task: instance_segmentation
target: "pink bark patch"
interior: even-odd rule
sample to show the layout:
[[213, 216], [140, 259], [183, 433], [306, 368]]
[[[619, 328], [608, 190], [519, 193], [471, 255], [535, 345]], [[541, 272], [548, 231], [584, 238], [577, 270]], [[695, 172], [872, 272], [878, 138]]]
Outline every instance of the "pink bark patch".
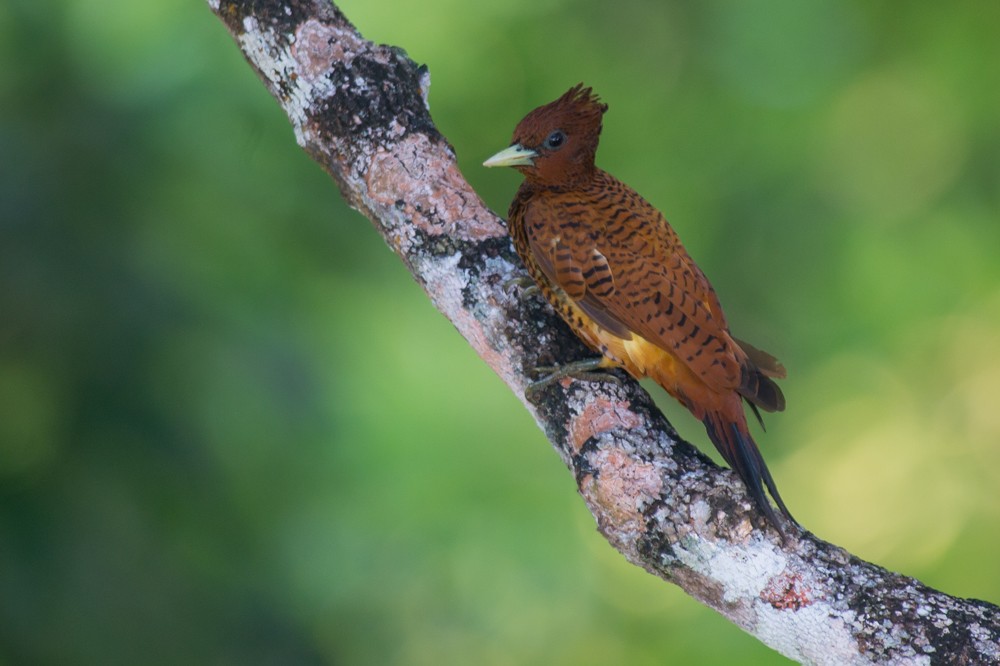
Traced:
[[337, 28], [314, 19], [310, 19], [302, 24], [296, 32], [295, 40], [291, 47], [291, 52], [299, 67], [299, 74], [309, 79], [315, 79], [329, 71], [335, 61], [349, 62], [367, 45], [355, 33]]
[[814, 600], [811, 595], [811, 590], [805, 583], [799, 574], [786, 572], [772, 578], [760, 595], [761, 599], [777, 610], [796, 610], [812, 604]]
[[605, 449], [593, 456], [590, 461], [597, 475], [589, 475], [581, 482], [581, 491], [598, 511], [598, 520], [601, 525], [611, 524], [626, 531], [645, 532], [645, 520], [641, 512], [643, 506], [659, 497], [662, 489], [661, 475], [654, 465], [636, 460], [618, 449]]
[[641, 418], [630, 410], [630, 403], [614, 401], [602, 398], [598, 398], [586, 404], [583, 410], [571, 423], [569, 429], [570, 441], [575, 451], [579, 452], [587, 440], [603, 433], [617, 429], [627, 430], [640, 426], [642, 422]]

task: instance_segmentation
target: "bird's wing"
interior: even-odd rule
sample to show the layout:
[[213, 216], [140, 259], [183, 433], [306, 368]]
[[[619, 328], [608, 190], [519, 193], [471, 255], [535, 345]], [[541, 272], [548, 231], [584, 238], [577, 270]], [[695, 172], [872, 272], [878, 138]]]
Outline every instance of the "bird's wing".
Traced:
[[[746, 356], [730, 336], [716, 296], [710, 284], [684, 250], [673, 231], [655, 209], [636, 195], [636, 200], [605, 214], [597, 206], [561, 209], [557, 220], [548, 220], [548, 224], [533, 224], [532, 216], [542, 213], [530, 209], [525, 211], [525, 225], [531, 250], [548, 279], [563, 290], [594, 321], [617, 336], [627, 339], [634, 333], [669, 352], [716, 391], [739, 390], [744, 380]], [[631, 225], [626, 232], [614, 233], [623, 221]], [[627, 216], [639, 218], [628, 221], [621, 219]]]

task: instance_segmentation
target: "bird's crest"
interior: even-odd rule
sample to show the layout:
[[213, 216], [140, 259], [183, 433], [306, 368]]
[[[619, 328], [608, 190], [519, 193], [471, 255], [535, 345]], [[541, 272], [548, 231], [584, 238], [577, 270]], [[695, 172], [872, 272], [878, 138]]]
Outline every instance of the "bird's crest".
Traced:
[[601, 102], [597, 94], [593, 92], [591, 87], [584, 87], [584, 83], [579, 83], [571, 88], [559, 98], [546, 107], [553, 107], [554, 111], [583, 118], [599, 121], [608, 108], [607, 104]]
[[578, 132], [582, 134], [592, 134], [595, 139], [600, 133], [602, 125], [601, 118], [608, 108], [607, 104], [602, 103], [591, 87], [584, 87], [584, 83], [579, 83], [554, 101], [533, 110], [520, 122], [515, 131], [514, 140], [525, 145], [534, 145], [541, 141], [545, 133], [557, 127], [569, 132]]

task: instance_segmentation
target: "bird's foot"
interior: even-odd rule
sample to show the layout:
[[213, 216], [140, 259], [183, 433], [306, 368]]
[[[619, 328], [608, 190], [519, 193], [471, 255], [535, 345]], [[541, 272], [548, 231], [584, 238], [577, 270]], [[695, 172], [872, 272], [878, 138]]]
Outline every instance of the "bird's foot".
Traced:
[[527, 298], [539, 293], [539, 289], [532, 278], [528, 276], [520, 276], [511, 278], [504, 283], [504, 289], [509, 292], [516, 287], [521, 289], [521, 298]]
[[535, 402], [540, 392], [555, 382], [568, 377], [582, 381], [609, 381], [621, 385], [620, 379], [606, 370], [617, 367], [617, 363], [606, 357], [602, 356], [597, 358], [585, 359], [558, 366], [544, 366], [535, 368], [534, 373], [543, 377], [528, 385], [525, 390], [525, 396], [530, 402]]

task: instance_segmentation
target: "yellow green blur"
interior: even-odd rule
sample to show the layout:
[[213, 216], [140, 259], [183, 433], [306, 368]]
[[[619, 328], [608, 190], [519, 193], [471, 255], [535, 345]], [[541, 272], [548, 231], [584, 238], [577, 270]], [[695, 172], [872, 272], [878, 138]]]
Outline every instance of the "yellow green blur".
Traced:
[[[332, 180], [297, 147], [289, 124], [205, 3], [117, 3], [77, 0], [45, 5], [15, 0], [0, 11], [0, 237], [0, 614], [5, 628], [0, 663], [601, 664], [782, 664], [785, 660], [673, 588], [628, 563], [600, 537], [565, 468], [517, 400], [438, 313], [368, 223], [344, 204]], [[953, 594], [1000, 603], [1000, 255], [999, 4], [935, 3], [885, 6], [862, 1], [672, 2], [533, 0], [491, 3], [348, 0], [339, 6], [369, 39], [398, 45], [431, 70], [431, 113], [457, 152], [463, 172], [491, 207], [503, 214], [521, 178], [517, 172], [482, 168], [527, 111], [585, 80], [609, 104], [598, 161], [664, 211], [718, 291], [735, 333], [776, 354], [788, 368], [786, 413], [771, 416], [758, 440], [791, 511], [817, 535]], [[682, 433], [709, 452], [703, 429], [667, 398], [661, 403]]]

